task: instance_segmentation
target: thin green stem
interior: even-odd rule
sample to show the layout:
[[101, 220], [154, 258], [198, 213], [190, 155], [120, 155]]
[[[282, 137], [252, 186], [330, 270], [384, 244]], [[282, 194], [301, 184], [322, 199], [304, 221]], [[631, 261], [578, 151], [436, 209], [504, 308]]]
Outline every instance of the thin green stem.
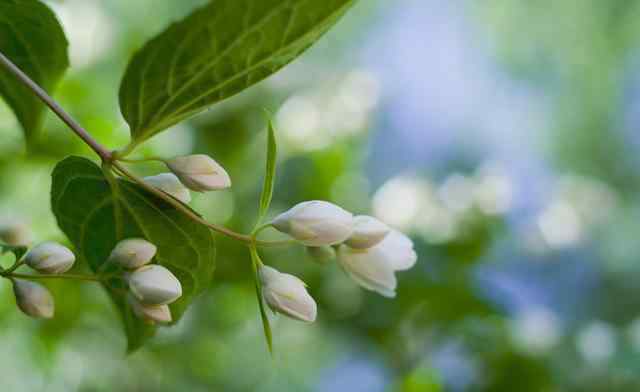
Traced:
[[121, 156], [119, 151], [115, 151], [114, 153], [113, 151], [113, 159], [116, 160], [123, 162], [130, 163], [135, 163], [156, 162], [160, 162], [164, 163], [166, 160], [160, 157], [155, 157], [155, 156], [144, 158], [126, 158], [122, 156]]
[[136, 139], [130, 142], [124, 149], [118, 151], [118, 155], [120, 160], [124, 157], [125, 157], [134, 151], [137, 146], [142, 142], [142, 140]]
[[256, 241], [253, 236], [239, 233], [225, 227], [208, 222], [184, 204], [162, 191], [146, 183], [141, 179], [132, 173], [117, 161], [112, 162], [113, 167], [123, 175], [139, 185], [144, 189], [148, 191], [167, 202], [183, 213], [191, 219], [209, 228], [214, 231], [249, 245], [254, 243], [258, 246], [267, 247], [289, 245], [291, 241]]
[[271, 223], [267, 223], [256, 227], [252, 232], [253, 237], [256, 238], [257, 238], [258, 234], [264, 230], [268, 228], [272, 225]]
[[115, 159], [126, 162], [138, 162], [152, 160], [164, 161], [160, 158], [151, 158], [139, 160], [135, 159], [123, 159], [135, 148], [135, 143], [132, 143], [123, 150], [113, 153], [100, 144], [74, 119], [45, 91], [27, 75], [23, 72], [10, 60], [0, 52], [0, 64], [38, 97], [79, 137], [106, 163], [112, 163], [114, 167], [124, 175], [145, 189], [166, 201], [192, 219], [208, 227], [212, 230], [247, 244], [253, 244], [263, 247], [289, 245], [291, 241], [257, 241], [253, 236], [239, 233], [222, 226], [208, 222], [184, 205], [170, 196], [154, 187], [148, 185], [121, 165]]
[[102, 282], [103, 278], [97, 276], [91, 275], [69, 274], [63, 274], [41, 275], [35, 275], [16, 273], [9, 273], [3, 272], [2, 275], [7, 278], [14, 278], [31, 280], [54, 279], [59, 279], [76, 280], [98, 282]]
[[14, 64], [10, 59], [0, 52], [0, 63], [4, 68], [15, 76], [23, 85], [29, 89], [57, 115], [61, 120], [97, 154], [98, 154], [103, 161], [108, 161], [112, 159], [111, 152], [99, 143], [74, 119], [67, 113], [62, 108], [50, 95]]
[[16, 261], [11, 267], [7, 269], [2, 272], [4, 274], [10, 274], [24, 264], [24, 261], [20, 260], [18, 261]]
[[251, 257], [255, 264], [256, 264], [255, 267], [259, 267], [265, 265], [260, 257], [256, 247], [254, 246], [250, 246], [250, 249]]

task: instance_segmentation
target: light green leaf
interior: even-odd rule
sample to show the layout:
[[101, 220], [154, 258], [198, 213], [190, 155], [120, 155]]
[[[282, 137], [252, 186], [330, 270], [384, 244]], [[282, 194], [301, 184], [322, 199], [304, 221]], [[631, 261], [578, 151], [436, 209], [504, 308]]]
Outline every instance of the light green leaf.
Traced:
[[130, 125], [132, 137], [132, 147], [161, 131], [199, 112], [209, 106], [242, 91], [272, 74], [294, 59], [317, 40], [342, 16], [356, 0], [216, 0], [194, 12], [182, 21], [174, 24], [150, 41], [136, 53], [128, 66], [120, 88], [120, 105], [123, 116]]
[[263, 330], [265, 337], [266, 342], [270, 353], [273, 354], [273, 350], [272, 333], [269, 320], [266, 311], [263, 298], [262, 293], [261, 281], [259, 275], [259, 267], [262, 263], [255, 247], [250, 247], [250, 251], [252, 262], [252, 266], [254, 274], [254, 278], [256, 291], [257, 300], [259, 305], [259, 309], [263, 326]]
[[272, 199], [274, 187], [276, 170], [277, 150], [275, 131], [273, 124], [272, 119], [269, 119], [268, 126], [267, 157], [265, 175], [261, 197], [257, 225], [261, 223], [267, 213]]
[[[0, 0], [0, 51], [47, 92], [51, 93], [69, 65], [67, 54], [67, 41], [60, 25], [55, 16], [50, 9], [38, 0]], [[45, 108], [44, 104], [29, 90], [20, 83], [15, 76], [0, 67], [0, 94], [12, 109], [23, 128], [28, 139], [32, 138], [40, 129]]]
[[[174, 322], [178, 320], [194, 298], [210, 284], [215, 266], [215, 246], [213, 236], [209, 229], [193, 221], [169, 204], [132, 183], [122, 179], [113, 180], [111, 185], [100, 168], [86, 158], [69, 157], [58, 164], [54, 170], [51, 199], [53, 211], [60, 227], [75, 246], [80, 260], [84, 260], [95, 273], [109, 269], [105, 262], [116, 243], [125, 238], [142, 237], [155, 244], [158, 249], [155, 261], [171, 270], [181, 282], [183, 290], [182, 298], [170, 305]], [[112, 279], [104, 285], [122, 314], [130, 351], [139, 347], [155, 332], [155, 328], [136, 318], [126, 302], [126, 291], [121, 279]]]

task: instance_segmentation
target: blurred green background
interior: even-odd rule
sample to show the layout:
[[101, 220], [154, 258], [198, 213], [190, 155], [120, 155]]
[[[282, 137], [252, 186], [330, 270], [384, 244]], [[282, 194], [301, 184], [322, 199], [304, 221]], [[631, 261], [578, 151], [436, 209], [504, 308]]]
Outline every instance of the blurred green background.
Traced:
[[[52, 283], [58, 313], [54, 321], [33, 321], [17, 311], [8, 281], [0, 284], [0, 391], [224, 391], [403, 392], [458, 391], [640, 391], [640, 170], [640, 76], [640, 0], [561, 0], [519, 1], [361, 0], [340, 23], [301, 58], [268, 80], [144, 144], [138, 154], [169, 156], [197, 152], [210, 154], [228, 170], [234, 182], [233, 190], [194, 196], [193, 207], [211, 220], [247, 232], [255, 218], [264, 167], [265, 140], [263, 107], [275, 113], [280, 150], [273, 213], [304, 200], [326, 198], [355, 213], [370, 213], [413, 236], [420, 257], [416, 268], [400, 274], [398, 296], [393, 301], [359, 289], [335, 264], [315, 265], [301, 248], [266, 251], [265, 262], [304, 278], [319, 305], [319, 321], [309, 326], [284, 318], [274, 318], [275, 356], [270, 358], [263, 338], [246, 248], [220, 237], [218, 267], [211, 289], [195, 303], [176, 327], [164, 329], [145, 349], [125, 357], [125, 342], [115, 310], [99, 286], [79, 283]], [[114, 149], [127, 144], [129, 131], [116, 106], [119, 81], [132, 52], [174, 20], [205, 2], [193, 0], [50, 0], [69, 37], [72, 66], [55, 97], [103, 143]], [[50, 172], [57, 161], [70, 154], [92, 154], [49, 113], [43, 136], [27, 154], [20, 128], [8, 108], [0, 102], [0, 219], [25, 222], [36, 240], [64, 240], [49, 209]], [[163, 170], [152, 164], [135, 168], [144, 176]]]

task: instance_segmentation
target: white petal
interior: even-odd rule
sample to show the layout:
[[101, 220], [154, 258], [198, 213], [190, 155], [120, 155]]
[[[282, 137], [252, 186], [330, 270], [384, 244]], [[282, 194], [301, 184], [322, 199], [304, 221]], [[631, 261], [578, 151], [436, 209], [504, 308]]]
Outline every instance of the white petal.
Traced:
[[376, 247], [365, 250], [357, 250], [342, 244], [338, 251], [338, 260], [344, 269], [355, 282], [366, 289], [374, 291], [386, 297], [394, 297], [397, 283], [393, 267], [387, 262], [386, 255]]
[[308, 246], [334, 245], [343, 242], [351, 235], [353, 228], [353, 218], [352, 214], [337, 206], [329, 202], [316, 200], [300, 203], [284, 213], [279, 215], [272, 221], [272, 225], [280, 231], [290, 235], [295, 239]]
[[160, 305], [172, 303], [182, 295], [182, 288], [178, 279], [167, 269], [160, 265], [148, 265], [142, 267], [131, 273], [128, 279], [130, 290], [143, 305]]
[[49, 274], [58, 274], [68, 271], [73, 265], [75, 261], [75, 255], [67, 248], [55, 242], [44, 242], [31, 249], [26, 255], [24, 260], [27, 265], [42, 273]]
[[128, 295], [127, 298], [129, 304], [132, 310], [137, 317], [149, 322], [152, 323], [158, 322], [163, 323], [167, 323], [172, 321], [171, 313], [168, 305], [145, 305], [141, 303], [132, 295]]
[[317, 305], [306, 289], [304, 283], [298, 278], [289, 274], [282, 273], [268, 266], [262, 266], [260, 270], [260, 276], [262, 284], [262, 295], [269, 306], [274, 310], [295, 319], [307, 322], [311, 322], [315, 321], [317, 312]]
[[388, 226], [377, 219], [370, 216], [363, 215], [354, 217], [353, 224], [353, 232], [346, 242], [346, 244], [353, 248], [364, 249], [372, 247], [376, 245], [382, 241], [391, 230]]
[[172, 158], [166, 162], [167, 166], [181, 181], [188, 188], [199, 192], [224, 189], [231, 186], [231, 181], [229, 176], [225, 169], [209, 156], [201, 154]]
[[26, 314], [32, 317], [43, 318], [52, 318], [54, 314], [54, 300], [48, 289], [37, 283], [20, 279], [13, 279], [13, 287], [14, 293], [18, 307]]
[[135, 269], [151, 262], [157, 251], [157, 247], [155, 245], [144, 239], [138, 238], [130, 238], [118, 242], [108, 258], [108, 262], [117, 263], [126, 268]]
[[412, 241], [404, 234], [396, 230], [392, 230], [381, 243], [374, 247], [384, 253], [388, 263], [396, 270], [406, 270], [412, 268], [417, 261], [417, 255], [413, 247]]

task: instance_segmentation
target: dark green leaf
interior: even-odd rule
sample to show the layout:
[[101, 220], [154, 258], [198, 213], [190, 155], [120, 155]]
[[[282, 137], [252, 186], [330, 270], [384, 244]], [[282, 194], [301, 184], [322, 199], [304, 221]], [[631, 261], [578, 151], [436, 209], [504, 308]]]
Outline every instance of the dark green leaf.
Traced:
[[[56, 85], [63, 75], [69, 64], [67, 54], [67, 41], [63, 31], [54, 14], [42, 2], [35, 0], [0, 0], [0, 51], [47, 92], [52, 92]], [[0, 67], [0, 95], [5, 99], [16, 115], [24, 130], [27, 138], [32, 138], [38, 131], [41, 125], [45, 108], [44, 104], [29, 90], [17, 81], [16, 77]]]
[[[169, 204], [130, 182], [121, 179], [113, 180], [111, 185], [100, 168], [86, 158], [70, 157], [59, 163], [53, 173], [52, 196], [52, 208], [59, 225], [75, 246], [80, 259], [86, 261], [93, 271], [98, 272], [107, 267], [104, 263], [117, 242], [125, 238], [140, 237], [145, 238], [156, 245], [158, 249], [155, 261], [171, 270], [182, 283], [183, 296], [170, 306], [174, 322], [178, 320], [192, 300], [210, 284], [215, 266], [215, 249], [213, 236], [209, 229], [193, 221]], [[129, 350], [134, 350], [143, 344], [146, 339], [153, 335], [155, 328], [146, 324], [135, 317], [127, 304], [121, 280], [115, 279], [105, 285], [122, 314], [129, 343]]]
[[275, 135], [275, 131], [272, 120], [269, 118], [268, 127], [267, 156], [265, 177], [260, 202], [258, 224], [259, 225], [267, 213], [272, 199], [275, 180], [276, 169], [277, 149]]
[[342, 16], [356, 0], [217, 0], [196, 11], [185, 19], [173, 25], [149, 42], [135, 54], [127, 69], [120, 88], [120, 103], [122, 114], [130, 126], [134, 146], [166, 128], [187, 118], [215, 103], [238, 93], [272, 74], [294, 59], [312, 44]]
[[259, 306], [260, 313], [263, 326], [263, 330], [269, 351], [272, 355], [273, 353], [272, 333], [271, 329], [270, 324], [265, 308], [262, 294], [261, 281], [259, 276], [258, 267], [261, 263], [259, 256], [255, 247], [251, 247], [250, 251], [252, 262], [256, 292], [257, 299]]

